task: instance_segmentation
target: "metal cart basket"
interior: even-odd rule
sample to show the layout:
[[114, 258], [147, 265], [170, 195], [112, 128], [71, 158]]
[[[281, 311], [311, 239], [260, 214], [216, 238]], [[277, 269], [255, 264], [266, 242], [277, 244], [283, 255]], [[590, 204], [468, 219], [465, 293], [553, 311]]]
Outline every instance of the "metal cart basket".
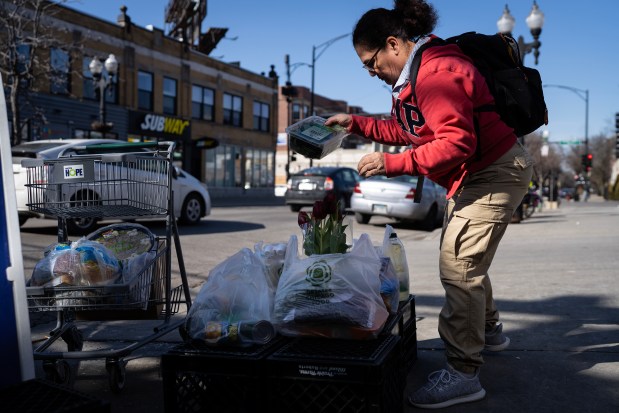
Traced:
[[[28, 304], [31, 311], [57, 311], [57, 323], [47, 339], [33, 351], [35, 360], [42, 360], [47, 378], [60, 383], [70, 383], [71, 369], [66, 359], [94, 359], [105, 358], [111, 390], [118, 392], [124, 388], [126, 357], [138, 348], [178, 328], [182, 320], [172, 322], [171, 318], [183, 304], [189, 309], [191, 301], [174, 213], [172, 183], [174, 142], [153, 143], [98, 145], [84, 147], [79, 155], [51, 160], [25, 160], [21, 163], [27, 170], [28, 206], [33, 211], [58, 218], [58, 242], [67, 242], [67, 219], [86, 218], [113, 218], [166, 217], [166, 234], [156, 238], [152, 249], [140, 269], [129, 279], [119, 278], [116, 282], [103, 285], [88, 285], [79, 282], [27, 287]], [[144, 313], [139, 318], [163, 319], [162, 323], [154, 328], [153, 333], [119, 349], [83, 351], [84, 335], [76, 326], [75, 314], [94, 315], [96, 320], [117, 319], [136, 312]], [[172, 289], [171, 268], [171, 255], [172, 237], [181, 276], [181, 284]], [[46, 351], [60, 337], [67, 343], [67, 352]]]

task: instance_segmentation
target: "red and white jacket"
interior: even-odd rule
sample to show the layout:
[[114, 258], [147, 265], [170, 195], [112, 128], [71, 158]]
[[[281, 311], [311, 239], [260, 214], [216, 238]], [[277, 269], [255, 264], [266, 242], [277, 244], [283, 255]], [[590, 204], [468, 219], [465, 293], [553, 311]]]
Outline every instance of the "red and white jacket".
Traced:
[[[517, 140], [512, 128], [506, 125], [495, 111], [475, 112], [475, 108], [495, 103], [484, 79], [468, 57], [455, 45], [442, 45], [428, 48], [424, 51], [416, 82], [416, 101], [412, 95], [410, 83], [406, 83], [392, 104], [391, 119], [383, 120], [354, 115], [349, 131], [383, 144], [402, 146], [412, 145], [412, 149], [396, 154], [384, 153], [386, 176], [413, 175], [424, 175], [447, 189], [447, 198], [451, 198], [468, 175], [486, 168], [510, 149]], [[477, 140], [474, 123], [474, 115], [479, 120], [481, 156], [476, 156]]]

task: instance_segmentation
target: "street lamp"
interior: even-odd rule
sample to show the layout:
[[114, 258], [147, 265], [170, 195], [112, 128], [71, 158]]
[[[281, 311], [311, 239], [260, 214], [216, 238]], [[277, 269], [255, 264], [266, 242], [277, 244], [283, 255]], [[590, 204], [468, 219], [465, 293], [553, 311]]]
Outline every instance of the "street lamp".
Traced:
[[[531, 12], [526, 19], [526, 22], [534, 39], [534, 41], [530, 43], [525, 43], [523, 36], [519, 36], [517, 41], [520, 52], [520, 57], [523, 62], [524, 60], [524, 56], [528, 53], [533, 52], [535, 59], [535, 64], [538, 65], [539, 50], [541, 43], [539, 39], [544, 21], [544, 15], [534, 0]], [[507, 4], [506, 4], [502, 15], [497, 22], [498, 31], [503, 34], [511, 35], [515, 25], [515, 19], [510, 12]]]
[[[315, 64], [317, 59], [323, 54], [325, 50], [335, 42], [351, 35], [351, 32], [334, 38], [327, 41], [317, 46], [312, 46], [312, 61], [311, 65], [312, 71], [311, 86], [310, 115], [314, 115], [315, 86]], [[316, 53], [318, 49], [318, 54]]]
[[[293, 98], [297, 96], [297, 90], [292, 86], [291, 79], [291, 75], [298, 67], [305, 66], [312, 67], [312, 65], [303, 62], [299, 62], [290, 64], [290, 58], [288, 54], [285, 55], [286, 73], [287, 78], [285, 85], [282, 89], [282, 94], [286, 96], [286, 100], [288, 105], [288, 109], [287, 111], [288, 115], [287, 124], [290, 125], [292, 124], [292, 106]], [[287, 158], [285, 170], [286, 170], [286, 180], [288, 180], [290, 176], [290, 166], [291, 160], [290, 147], [289, 136], [287, 139]]]
[[[351, 35], [351, 33], [347, 33], [336, 37], [325, 42], [317, 46], [312, 46], [312, 58], [311, 69], [312, 67], [311, 83], [310, 114], [314, 115], [315, 89], [315, 64], [317, 59], [323, 54], [325, 50], [335, 42]], [[310, 159], [310, 168], [313, 164], [312, 159]]]
[[[588, 128], [589, 108], [589, 89], [585, 90], [563, 85], [549, 84], [544, 84], [543, 87], [554, 87], [568, 90], [574, 93], [579, 97], [585, 101], [585, 136], [584, 141], [585, 147], [584, 156], [588, 156], [589, 152]], [[589, 171], [585, 171], [584, 177], [585, 187], [585, 191], [589, 194]], [[585, 201], [587, 199], [585, 195]]]
[[579, 97], [585, 101], [585, 136], [584, 140], [585, 148], [585, 154], [589, 153], [588, 131], [589, 105], [589, 90], [584, 90], [568, 86], [563, 85], [549, 84], [544, 84], [543, 87], [554, 87], [568, 90], [573, 92]]
[[[95, 56], [91, 61], [89, 65], [89, 69], [93, 77], [93, 82], [99, 94], [99, 120], [92, 123], [91, 127], [93, 130], [98, 131], [104, 134], [113, 128], [113, 123], [106, 123], [106, 106], [105, 93], [109, 88], [109, 93], [111, 93], [114, 78], [117, 74], [119, 64], [114, 54], [110, 54], [103, 64], [101, 62], [98, 57]], [[107, 78], [103, 76], [103, 70], [104, 66], [108, 74]]]

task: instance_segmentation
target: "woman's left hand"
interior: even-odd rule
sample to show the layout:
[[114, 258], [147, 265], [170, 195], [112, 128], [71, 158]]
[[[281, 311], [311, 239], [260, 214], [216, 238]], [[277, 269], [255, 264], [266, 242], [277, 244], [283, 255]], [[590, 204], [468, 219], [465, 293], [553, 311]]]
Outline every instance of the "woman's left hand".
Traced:
[[381, 152], [375, 152], [366, 155], [362, 157], [358, 164], [358, 171], [361, 176], [365, 178], [372, 176], [379, 175], [386, 175], [386, 172], [384, 162], [384, 154]]

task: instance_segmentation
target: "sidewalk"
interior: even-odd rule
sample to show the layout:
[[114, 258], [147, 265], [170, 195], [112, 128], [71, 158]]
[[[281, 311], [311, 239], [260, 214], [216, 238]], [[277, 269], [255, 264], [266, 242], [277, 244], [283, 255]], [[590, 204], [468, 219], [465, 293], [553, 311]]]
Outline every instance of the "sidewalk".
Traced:
[[[536, 212], [533, 217], [509, 228], [497, 255], [491, 271], [495, 298], [511, 345], [504, 353], [484, 354], [485, 364], [481, 370], [480, 379], [488, 394], [484, 400], [435, 411], [466, 413], [491, 412], [512, 413], [619, 412], [619, 267], [616, 257], [619, 240], [619, 203], [592, 198], [588, 203], [563, 203], [558, 209]], [[75, 389], [109, 401], [113, 412], [150, 413], [163, 412], [162, 378], [159, 369], [159, 356], [182, 341], [176, 330], [132, 353], [127, 366], [126, 387], [118, 396], [110, 391], [104, 364], [101, 360], [81, 361]], [[437, 332], [437, 320], [443, 301], [443, 291], [436, 274], [438, 252], [436, 239], [415, 240], [406, 245], [411, 268], [412, 292], [416, 297], [418, 360], [408, 374], [405, 395], [423, 384], [428, 374], [444, 366], [444, 348]], [[94, 326], [84, 334], [94, 333], [95, 340], [88, 342], [84, 349], [124, 346], [139, 337], [150, 333], [157, 322], [138, 322], [118, 321], [109, 328], [99, 330]], [[35, 325], [32, 332], [33, 340], [40, 340], [54, 326], [54, 322]], [[404, 412], [421, 412], [405, 403]], [[238, 206], [239, 200], [228, 199], [226, 206]], [[39, 361], [37, 375], [43, 375]]]

